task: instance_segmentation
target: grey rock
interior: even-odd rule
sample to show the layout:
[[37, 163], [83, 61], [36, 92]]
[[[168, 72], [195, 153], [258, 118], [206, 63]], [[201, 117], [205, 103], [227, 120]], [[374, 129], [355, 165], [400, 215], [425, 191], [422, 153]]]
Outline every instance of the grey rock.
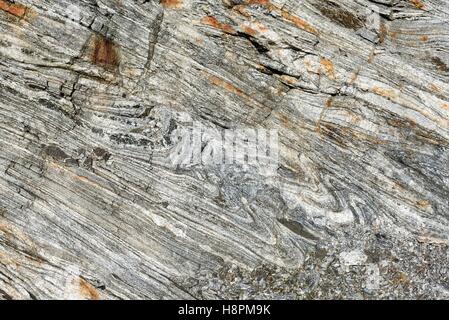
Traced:
[[[0, 299], [393, 299], [443, 299], [449, 296], [448, 248], [449, 238], [449, 64], [447, 22], [449, 15], [449, 2], [438, 0], [389, 1], [273, 0], [268, 1], [200, 0], [104, 1], [0, 0], [0, 249]], [[250, 163], [249, 158], [257, 151], [261, 162], [264, 148], [258, 145], [244, 157], [249, 141], [231, 143], [242, 163], [195, 163], [184, 153], [185, 133], [199, 123], [208, 136], [187, 145], [200, 152], [200, 158], [209, 159], [221, 144], [221, 133], [239, 129], [276, 130], [278, 159], [273, 171], [265, 162]]]

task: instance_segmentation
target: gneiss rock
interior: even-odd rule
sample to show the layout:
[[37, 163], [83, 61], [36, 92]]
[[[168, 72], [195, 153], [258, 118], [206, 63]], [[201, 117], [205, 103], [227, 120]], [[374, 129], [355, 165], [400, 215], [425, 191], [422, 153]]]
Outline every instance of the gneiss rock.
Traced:
[[[174, 1], [0, 0], [0, 239], [0, 299], [63, 298], [109, 299], [214, 298], [256, 299], [349, 298], [447, 298], [449, 294], [448, 262], [449, 208], [449, 57], [447, 53], [449, 3], [435, 0], [391, 1], [270, 0], [214, 1], [180, 0]], [[217, 150], [229, 150], [229, 144], [236, 149], [233, 161], [210, 162]], [[276, 131], [278, 139], [274, 145], [254, 136]], [[239, 140], [218, 138], [223, 132], [235, 132]], [[264, 170], [269, 159], [277, 159], [274, 170]], [[194, 134], [198, 123], [203, 134]], [[190, 152], [199, 146], [200, 154]]]

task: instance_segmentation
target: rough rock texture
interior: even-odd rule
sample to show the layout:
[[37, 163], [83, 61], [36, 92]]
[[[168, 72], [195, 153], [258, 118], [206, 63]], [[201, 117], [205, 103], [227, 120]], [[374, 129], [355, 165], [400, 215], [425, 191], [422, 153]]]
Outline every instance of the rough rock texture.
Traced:
[[[88, 299], [251, 298], [294, 299], [315, 298], [449, 298], [448, 246], [449, 238], [449, 1], [443, 0], [91, 0], [0, 0], [0, 299], [84, 298]], [[279, 134], [279, 165], [269, 176], [253, 165], [169, 166], [166, 161], [176, 150], [176, 134], [194, 121], [214, 130], [245, 128], [276, 129]]]

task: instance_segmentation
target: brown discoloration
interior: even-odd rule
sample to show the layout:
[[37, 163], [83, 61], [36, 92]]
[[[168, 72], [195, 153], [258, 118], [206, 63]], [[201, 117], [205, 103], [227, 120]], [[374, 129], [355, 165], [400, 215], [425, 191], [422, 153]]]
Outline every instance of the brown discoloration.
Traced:
[[251, 15], [245, 8], [245, 6], [241, 5], [236, 5], [231, 9], [243, 16], [247, 18], [251, 17]]
[[399, 32], [395, 31], [390, 31], [389, 34], [392, 39], [392, 40], [396, 40], [398, 38]]
[[298, 79], [294, 77], [286, 75], [281, 75], [279, 78], [280, 81], [288, 85], [296, 85], [298, 83]]
[[283, 126], [284, 127], [289, 129], [292, 128], [292, 124], [289, 117], [285, 114], [283, 114], [283, 113], [279, 115], [279, 118]]
[[13, 232], [11, 230], [6, 224], [0, 223], [0, 232], [2, 232], [5, 236], [5, 237], [9, 239], [12, 238], [13, 234]]
[[440, 93], [441, 92], [440, 88], [436, 85], [434, 84], [430, 84], [429, 86], [429, 90], [436, 93]]
[[417, 126], [416, 122], [414, 120], [410, 119], [387, 119], [386, 121], [389, 126], [400, 128], [408, 128], [415, 129]]
[[396, 285], [404, 285], [409, 283], [410, 281], [409, 277], [404, 273], [404, 272], [400, 271], [394, 276], [393, 280], [393, 284]]
[[98, 300], [100, 299], [100, 295], [96, 288], [93, 286], [88, 282], [82, 278], [80, 276], [79, 281], [79, 286], [80, 294], [85, 298], [89, 300]]
[[265, 33], [270, 30], [264, 25], [261, 23], [257, 21], [255, 21], [249, 24], [240, 26], [241, 32], [242, 32], [254, 37], [262, 33]]
[[417, 9], [421, 9], [421, 10], [425, 8], [425, 4], [420, 0], [410, 0], [410, 1]]
[[257, 35], [258, 33], [257, 31], [252, 28], [247, 26], [243, 26], [242, 28], [243, 32], [253, 37]]
[[349, 28], [355, 30], [360, 29], [363, 25], [363, 19], [352, 13], [342, 8], [336, 4], [328, 4], [323, 2], [317, 5], [318, 10], [326, 17], [344, 27]]
[[351, 84], [352, 85], [357, 79], [359, 75], [359, 72], [354, 72], [351, 76], [348, 82], [348, 84]]
[[4, 0], [0, 0], [0, 10], [4, 11], [10, 14], [20, 18], [23, 18], [26, 14], [28, 8], [26, 6], [19, 4], [9, 2]]
[[204, 38], [198, 37], [195, 38], [195, 43], [199, 44], [199, 45], [204, 43]]
[[160, 2], [163, 6], [164, 8], [173, 9], [178, 9], [182, 8], [183, 5], [183, 1], [181, 0], [160, 0]]
[[255, 22], [253, 26], [253, 28], [257, 29], [259, 32], [264, 33], [269, 31], [269, 30], [266, 26], [259, 22]]
[[14, 268], [17, 269], [21, 267], [21, 264], [17, 260], [12, 258], [8, 255], [6, 255], [1, 252], [0, 253], [0, 264], [3, 264]]
[[424, 35], [420, 37], [420, 40], [423, 42], [427, 42], [429, 39], [430, 38], [426, 35]]
[[293, 24], [299, 28], [304, 30], [310, 33], [317, 35], [319, 34], [318, 30], [311, 26], [309, 23], [302, 19], [296, 16], [291, 14], [285, 10], [276, 8], [276, 11], [280, 11], [281, 16], [285, 19]]
[[247, 97], [245, 93], [236, 87], [232, 84], [224, 80], [212, 75], [211, 74], [208, 78], [208, 80], [214, 85], [223, 88], [229, 92], [241, 97]]
[[430, 201], [426, 200], [419, 200], [418, 202], [417, 200], [417, 204], [420, 208], [424, 209], [428, 208], [430, 205]]
[[297, 27], [310, 33], [317, 35], [319, 34], [318, 30], [311, 26], [309, 23], [284, 9], [276, 6], [277, 5], [271, 4], [269, 0], [246, 0], [244, 5], [261, 5], [265, 7], [268, 11], [273, 12], [280, 15], [284, 19], [288, 21]]
[[330, 60], [325, 58], [321, 58], [320, 63], [327, 77], [332, 80], [335, 80], [335, 69], [333, 64]]
[[201, 23], [205, 25], [208, 25], [212, 27], [220, 30], [226, 33], [231, 34], [235, 34], [237, 33], [233, 27], [228, 24], [222, 23], [218, 21], [215, 17], [211, 16], [206, 16], [201, 19]]
[[307, 70], [307, 72], [312, 73], [318, 73], [312, 65], [310, 61], [306, 60], [304, 60], [304, 64]]
[[370, 143], [374, 145], [384, 145], [388, 143], [388, 141], [381, 139], [375, 136], [361, 132], [350, 130], [352, 134], [352, 140], [359, 139], [357, 140], [363, 141], [367, 143]]
[[319, 134], [320, 134], [330, 139], [338, 145], [343, 148], [348, 148], [348, 135], [349, 129], [347, 128], [342, 128], [337, 126], [330, 123], [323, 123], [325, 124], [320, 124], [319, 130], [317, 130]]
[[371, 64], [374, 61], [375, 57], [376, 56], [374, 51], [372, 51], [369, 56], [367, 62]]
[[388, 33], [388, 28], [385, 23], [381, 23], [380, 25], [379, 36], [379, 42], [380, 44], [384, 43], [387, 37]]
[[99, 65], [103, 67], [116, 69], [119, 66], [120, 62], [119, 48], [112, 40], [105, 37], [101, 35], [95, 35], [92, 42], [92, 47], [91, 60], [94, 64]]
[[432, 57], [431, 60], [434, 65], [441, 71], [445, 72], [449, 72], [449, 66], [446, 65], [441, 59], [442, 58], [436, 57]]
[[372, 92], [373, 92], [381, 96], [388, 98], [393, 99], [397, 98], [398, 95], [395, 90], [391, 89], [386, 89], [375, 86], [372, 88]]
[[266, 74], [270, 74], [268, 73], [270, 72], [265, 66], [258, 64], [254, 66], [256, 67], [255, 68], [261, 72]]
[[362, 117], [361, 117], [358, 115], [350, 114], [349, 116], [349, 120], [352, 124], [356, 124], [356, 125], [360, 124], [361, 120], [362, 122]]
[[[40, 264], [46, 261], [40, 255], [38, 251], [38, 247], [35, 243], [27, 234], [17, 227], [0, 221], [0, 238], [3, 238], [12, 247], [20, 247], [24, 257], [29, 260], [26, 262], [32, 262]], [[21, 266], [19, 262], [14, 260], [14, 264], [18, 267]]]
[[441, 108], [445, 110], [449, 110], [449, 104], [443, 104], [442, 103]]
[[[354, 141], [356, 140], [375, 145], [384, 145], [388, 143], [386, 140], [381, 139], [374, 135], [363, 132], [358, 131], [351, 128], [346, 127], [341, 129], [341, 131], [345, 136], [346, 145], [350, 143], [350, 141]], [[357, 125], [362, 119], [358, 116], [351, 116], [350, 118], [350, 122]]]
[[56, 173], [63, 176], [68, 175], [74, 181], [83, 183], [88, 184], [93, 187], [98, 189], [102, 189], [98, 192], [104, 192], [105, 190], [108, 192], [112, 192], [112, 190], [103, 185], [100, 184], [87, 177], [82, 176], [75, 173], [71, 171], [67, 168], [55, 162], [52, 162], [48, 164], [48, 169], [55, 170]]
[[42, 153], [45, 157], [50, 157], [58, 161], [65, 161], [65, 160], [70, 158], [70, 156], [65, 153], [62, 149], [55, 145], [48, 145], [43, 148]]
[[4, 237], [10, 241], [14, 239], [16, 239], [25, 244], [32, 247], [36, 247], [35, 246], [32, 240], [22, 231], [18, 229], [18, 228], [5, 223], [0, 223], [0, 232], [4, 234]]
[[246, 3], [246, 4], [253, 5], [257, 5], [257, 4], [261, 5], [265, 5], [269, 4], [269, 0], [247, 0]]

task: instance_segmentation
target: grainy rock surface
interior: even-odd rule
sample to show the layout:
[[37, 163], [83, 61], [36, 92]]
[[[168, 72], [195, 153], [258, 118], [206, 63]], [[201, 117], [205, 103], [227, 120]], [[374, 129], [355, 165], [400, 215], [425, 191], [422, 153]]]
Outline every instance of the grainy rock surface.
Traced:
[[[449, 238], [449, 2], [445, 0], [85, 0], [0, 0], [0, 299], [82, 298], [87, 299], [227, 299], [336, 299], [449, 298], [448, 246]], [[250, 128], [278, 131], [279, 162], [273, 173], [267, 175], [262, 166], [228, 164], [171, 166], [166, 160], [177, 156], [179, 132], [197, 122], [211, 130]], [[203, 152], [212, 141], [200, 142]]]

